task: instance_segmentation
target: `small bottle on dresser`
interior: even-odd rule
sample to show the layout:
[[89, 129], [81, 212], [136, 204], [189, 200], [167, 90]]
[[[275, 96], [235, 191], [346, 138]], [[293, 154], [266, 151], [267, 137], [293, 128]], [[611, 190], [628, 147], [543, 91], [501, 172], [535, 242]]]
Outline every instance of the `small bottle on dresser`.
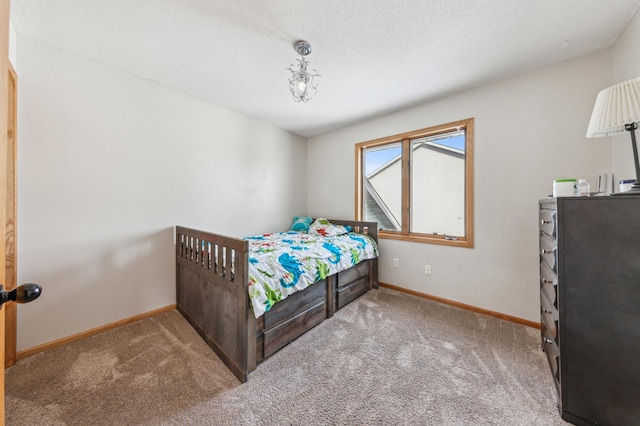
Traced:
[[586, 179], [580, 179], [578, 180], [577, 189], [577, 196], [590, 196], [590, 186]]

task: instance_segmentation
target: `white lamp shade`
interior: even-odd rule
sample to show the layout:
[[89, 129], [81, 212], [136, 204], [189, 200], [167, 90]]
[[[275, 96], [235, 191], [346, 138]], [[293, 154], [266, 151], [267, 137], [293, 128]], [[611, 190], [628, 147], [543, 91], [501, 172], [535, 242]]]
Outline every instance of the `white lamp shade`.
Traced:
[[610, 136], [625, 132], [625, 125], [640, 122], [640, 78], [638, 78], [619, 83], [601, 91], [597, 96], [587, 132], [586, 137], [590, 138]]

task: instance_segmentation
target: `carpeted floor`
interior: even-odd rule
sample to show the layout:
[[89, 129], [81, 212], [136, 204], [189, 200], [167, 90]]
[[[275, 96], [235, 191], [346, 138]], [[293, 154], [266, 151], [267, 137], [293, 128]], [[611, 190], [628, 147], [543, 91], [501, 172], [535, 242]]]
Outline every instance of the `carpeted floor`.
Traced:
[[242, 386], [176, 310], [18, 361], [6, 374], [7, 425], [379, 425], [566, 425], [557, 412], [553, 385], [544, 356], [539, 347], [539, 331], [382, 288], [369, 292], [259, 366]]

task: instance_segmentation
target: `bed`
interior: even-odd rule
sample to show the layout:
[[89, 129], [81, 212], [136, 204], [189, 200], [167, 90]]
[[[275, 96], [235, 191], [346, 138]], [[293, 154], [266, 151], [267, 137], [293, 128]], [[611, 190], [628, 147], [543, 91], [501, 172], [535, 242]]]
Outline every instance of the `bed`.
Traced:
[[[261, 363], [289, 343], [317, 325], [343, 307], [372, 288], [378, 288], [378, 274], [377, 257], [361, 260], [347, 269], [328, 275], [322, 274], [321, 279], [303, 290], [291, 294], [269, 307], [263, 314], [256, 317], [250, 299], [250, 292], [255, 291], [250, 283], [255, 277], [250, 268], [250, 260], [255, 261], [250, 250], [250, 240], [227, 236], [176, 226], [176, 293], [178, 310], [241, 382], [246, 382], [249, 374]], [[331, 224], [346, 227], [353, 233], [368, 235], [377, 243], [377, 223], [345, 220], [330, 220]]]

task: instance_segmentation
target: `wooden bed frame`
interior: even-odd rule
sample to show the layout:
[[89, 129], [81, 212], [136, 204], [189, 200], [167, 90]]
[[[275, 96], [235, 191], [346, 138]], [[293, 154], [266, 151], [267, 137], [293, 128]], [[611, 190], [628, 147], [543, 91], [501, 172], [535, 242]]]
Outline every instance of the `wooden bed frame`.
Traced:
[[[176, 226], [176, 278], [177, 308], [194, 328], [241, 382], [246, 382], [249, 374], [259, 364], [292, 341], [335, 313], [339, 309], [372, 288], [378, 288], [378, 274], [377, 259], [363, 261], [349, 269], [331, 276], [289, 296], [276, 304], [260, 318], [256, 319], [251, 308], [248, 293], [248, 241]], [[342, 220], [329, 220], [334, 224], [350, 226], [353, 232], [367, 234], [377, 241], [377, 223]]]

